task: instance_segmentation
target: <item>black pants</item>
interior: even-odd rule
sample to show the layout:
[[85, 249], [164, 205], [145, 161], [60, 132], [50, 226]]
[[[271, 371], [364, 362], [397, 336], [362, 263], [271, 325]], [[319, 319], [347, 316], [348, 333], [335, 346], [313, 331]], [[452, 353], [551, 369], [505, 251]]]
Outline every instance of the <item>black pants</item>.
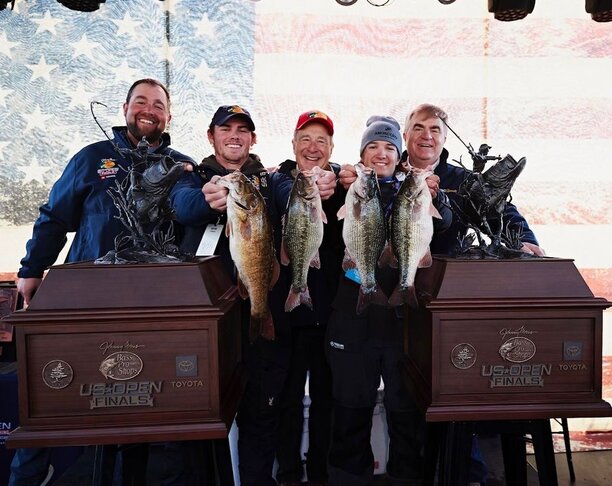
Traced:
[[[367, 485], [373, 477], [373, 455], [370, 443], [373, 411], [376, 403], [377, 390], [382, 376], [384, 383], [384, 403], [389, 439], [389, 455], [386, 469], [393, 485], [418, 484], [423, 477], [423, 451], [425, 422], [423, 416], [418, 410], [408, 387], [403, 371], [403, 355], [401, 333], [401, 323], [385, 309], [380, 308], [367, 311], [363, 317], [340, 312], [334, 312], [328, 325], [327, 342], [326, 348], [333, 377], [333, 390], [334, 406], [332, 440], [329, 456], [329, 486], [352, 486]], [[371, 314], [376, 312], [385, 317], [376, 319]]]
[[245, 389], [239, 405], [236, 420], [238, 428], [238, 454], [241, 486], [275, 486], [276, 482], [272, 476], [279, 416], [279, 408], [280, 394], [287, 375], [289, 360], [289, 344], [286, 338], [277, 332], [277, 340], [269, 341], [260, 338], [248, 347], [245, 358], [247, 377]]
[[301, 447], [303, 434], [304, 412], [303, 402], [306, 377], [309, 376], [309, 393], [310, 401], [308, 419], [308, 451], [306, 457], [306, 466], [308, 481], [327, 481], [327, 457], [330, 443], [332, 402], [331, 393], [331, 372], [324, 353], [325, 328], [320, 326], [293, 327], [290, 364], [289, 373], [281, 397], [281, 406], [278, 443], [276, 453], [279, 468], [276, 477], [279, 482], [301, 481], [303, 473]]

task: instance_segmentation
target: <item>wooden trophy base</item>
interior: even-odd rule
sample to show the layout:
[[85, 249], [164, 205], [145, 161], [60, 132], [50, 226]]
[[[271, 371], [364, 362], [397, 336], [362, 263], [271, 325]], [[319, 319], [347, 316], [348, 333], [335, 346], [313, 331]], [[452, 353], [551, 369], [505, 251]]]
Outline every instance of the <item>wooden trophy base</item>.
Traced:
[[28, 309], [14, 313], [9, 320], [17, 330], [20, 427], [10, 434], [7, 447], [27, 447], [147, 442], [220, 438], [227, 437], [236, 410], [241, 388], [241, 343], [240, 304], [235, 289], [217, 257], [210, 257], [196, 263], [119, 265], [68, 264], [51, 268]]
[[432, 267], [418, 270], [416, 285], [421, 302], [420, 309], [410, 311], [406, 320], [405, 337], [406, 371], [417, 400], [430, 422], [466, 420], [532, 419], [612, 415], [611, 405], [602, 400], [602, 310], [611, 305], [607, 300], [594, 297], [571, 260], [544, 258], [520, 260], [469, 260], [435, 257]]

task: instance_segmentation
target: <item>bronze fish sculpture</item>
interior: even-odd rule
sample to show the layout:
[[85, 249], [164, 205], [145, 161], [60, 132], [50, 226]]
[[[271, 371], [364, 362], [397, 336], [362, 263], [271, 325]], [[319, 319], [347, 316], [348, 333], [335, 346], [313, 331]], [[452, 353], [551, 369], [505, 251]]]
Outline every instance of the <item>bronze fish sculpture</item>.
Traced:
[[360, 163], [355, 166], [357, 171], [357, 180], [349, 187], [345, 201], [345, 205], [338, 211], [338, 219], [344, 219], [343, 230], [343, 237], [346, 248], [342, 267], [345, 271], [356, 268], [359, 276], [360, 284], [359, 293], [356, 310], [359, 315], [371, 303], [387, 306], [387, 298], [377, 282], [375, 274], [377, 265], [386, 243], [386, 225], [377, 176], [374, 170]]
[[249, 337], [252, 343], [259, 335], [268, 340], [274, 339], [274, 325], [268, 303], [268, 293], [277, 281], [279, 273], [279, 265], [275, 255], [273, 244], [273, 232], [264, 198], [258, 190], [242, 172], [235, 171], [219, 179], [216, 183], [228, 188], [226, 234], [229, 239], [230, 252], [237, 269], [237, 283], [240, 297], [250, 299], [250, 318]]
[[291, 286], [285, 304], [285, 311], [290, 312], [298, 306], [304, 304], [312, 309], [312, 302], [307, 284], [309, 267], [320, 268], [320, 261], [318, 251], [323, 239], [323, 224], [327, 222], [323, 209], [319, 192], [316, 181], [322, 169], [315, 167], [311, 172], [297, 172], [289, 200], [283, 226], [283, 239], [281, 249], [281, 264], [286, 265], [291, 264]]
[[433, 173], [429, 171], [416, 172], [413, 170], [406, 176], [399, 189], [393, 204], [390, 227], [390, 248], [393, 254], [391, 266], [398, 266], [400, 274], [398, 283], [389, 300], [389, 306], [399, 306], [407, 303], [412, 307], [418, 307], [414, 284], [416, 273], [418, 268], [431, 266], [432, 260], [429, 246], [433, 236], [433, 217], [441, 217], [433, 205], [431, 194], [427, 185], [426, 178]]
[[183, 174], [183, 163], [175, 162], [171, 157], [155, 154], [155, 158], [146, 169], [141, 172], [139, 167], [133, 167], [130, 171], [130, 180], [131, 184], [128, 195], [132, 199], [136, 216], [140, 224], [156, 223], [163, 218], [170, 219], [172, 212], [168, 199], [170, 191]]

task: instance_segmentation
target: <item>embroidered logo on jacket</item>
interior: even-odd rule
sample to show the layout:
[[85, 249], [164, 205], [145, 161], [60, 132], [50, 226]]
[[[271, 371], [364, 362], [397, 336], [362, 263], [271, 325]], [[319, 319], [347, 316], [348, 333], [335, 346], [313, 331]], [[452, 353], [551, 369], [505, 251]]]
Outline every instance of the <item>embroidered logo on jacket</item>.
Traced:
[[108, 178], [116, 177], [117, 172], [119, 171], [119, 167], [117, 167], [116, 161], [113, 159], [107, 158], [109, 159], [102, 159], [99, 168], [97, 172], [100, 178], [100, 180], [104, 180]]

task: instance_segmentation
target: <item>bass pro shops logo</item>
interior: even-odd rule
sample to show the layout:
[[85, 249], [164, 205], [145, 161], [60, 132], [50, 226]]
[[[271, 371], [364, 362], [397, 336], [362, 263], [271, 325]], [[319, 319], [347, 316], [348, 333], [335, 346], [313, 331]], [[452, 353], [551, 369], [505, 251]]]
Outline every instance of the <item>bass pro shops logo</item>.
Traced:
[[102, 159], [100, 163], [99, 169], [97, 170], [100, 180], [104, 180], [108, 178], [114, 178], [119, 170], [119, 168], [116, 163], [115, 159], [106, 158], [108, 159]]

